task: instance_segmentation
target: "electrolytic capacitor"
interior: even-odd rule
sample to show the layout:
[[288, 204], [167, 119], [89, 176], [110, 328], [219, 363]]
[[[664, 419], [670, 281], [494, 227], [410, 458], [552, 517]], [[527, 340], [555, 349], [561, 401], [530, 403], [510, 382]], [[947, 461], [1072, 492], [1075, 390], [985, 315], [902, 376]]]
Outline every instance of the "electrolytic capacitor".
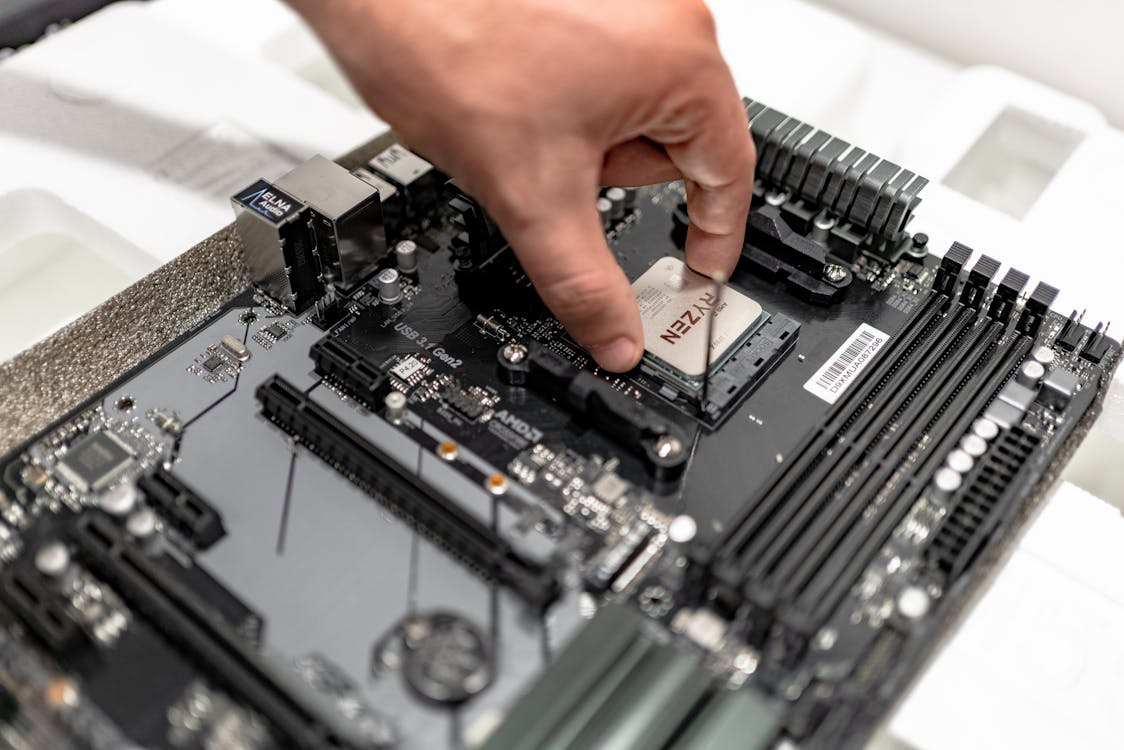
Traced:
[[395, 255], [399, 272], [407, 274], [415, 274], [417, 270], [417, 246], [415, 242], [411, 240], [403, 240], [395, 245]]
[[1028, 388], [1035, 388], [1045, 374], [1045, 369], [1042, 363], [1032, 359], [1023, 363], [1016, 375], [1016, 382]]
[[398, 270], [392, 269], [385, 269], [377, 275], [377, 279], [379, 292], [379, 300], [384, 304], [391, 305], [399, 303], [403, 298]]
[[624, 189], [620, 187], [610, 187], [605, 192], [604, 197], [609, 200], [611, 205], [610, 212], [611, 220], [618, 221], [624, 218], [626, 210], [625, 205], [626, 193]]
[[607, 197], [602, 197], [597, 199], [597, 209], [600, 215], [602, 224], [605, 229], [609, 229], [612, 223], [612, 203]]

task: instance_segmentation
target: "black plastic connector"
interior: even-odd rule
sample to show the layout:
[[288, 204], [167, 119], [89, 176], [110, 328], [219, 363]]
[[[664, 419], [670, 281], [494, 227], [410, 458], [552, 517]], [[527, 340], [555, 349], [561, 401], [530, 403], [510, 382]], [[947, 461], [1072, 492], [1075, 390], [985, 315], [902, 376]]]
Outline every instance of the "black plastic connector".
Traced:
[[1081, 358], [1094, 364], [1099, 364], [1107, 355], [1113, 343], [1105, 334], [1099, 324], [1083, 347], [1080, 354]]
[[974, 251], [969, 247], [958, 242], [954, 242], [941, 260], [934, 284], [934, 289], [945, 296], [953, 297], [962, 272]]
[[326, 337], [313, 344], [309, 353], [317, 373], [333, 381], [352, 397], [371, 408], [379, 406], [391, 388], [388, 375], [369, 362], [357, 349], [336, 337]]
[[683, 472], [689, 456], [687, 437], [684, 431], [658, 413], [615, 389], [606, 381], [587, 371], [580, 370], [564, 358], [532, 341], [528, 348], [528, 385], [540, 393], [559, 402], [576, 415], [642, 458], [655, 477], [670, 480]]
[[1007, 323], [1015, 308], [1019, 296], [1029, 279], [1026, 273], [1010, 268], [998, 286], [988, 311], [989, 317], [1001, 323]]
[[1036, 336], [1051, 306], [1056, 299], [1059, 293], [1058, 289], [1047, 284], [1039, 282], [1025, 304], [1016, 328], [1019, 333], [1032, 337]]
[[197, 493], [161, 466], [152, 474], [138, 479], [138, 486], [173, 527], [199, 549], [208, 549], [226, 534], [220, 513]]
[[984, 254], [976, 263], [969, 273], [968, 278], [961, 293], [961, 302], [966, 306], [976, 310], [981, 308], [990, 284], [1000, 267], [1000, 261]]
[[553, 571], [519, 554], [510, 543], [438, 487], [407, 471], [375, 445], [340, 420], [279, 375], [274, 375], [257, 389], [256, 395], [264, 415], [372, 496], [390, 506], [435, 536], [449, 551], [465, 560], [491, 580], [510, 588], [540, 610], [544, 609], [559, 595], [559, 586]]
[[1090, 333], [1090, 329], [1076, 320], [1076, 310], [1070, 316], [1057, 336], [1054, 344], [1065, 351], [1073, 352], [1079, 347], [1086, 334]]
[[88, 636], [71, 616], [59, 592], [50, 587], [46, 578], [35, 569], [30, 554], [7, 568], [0, 577], [0, 602], [21, 620], [33, 636], [52, 652], [66, 658], [75, 656], [91, 644]]

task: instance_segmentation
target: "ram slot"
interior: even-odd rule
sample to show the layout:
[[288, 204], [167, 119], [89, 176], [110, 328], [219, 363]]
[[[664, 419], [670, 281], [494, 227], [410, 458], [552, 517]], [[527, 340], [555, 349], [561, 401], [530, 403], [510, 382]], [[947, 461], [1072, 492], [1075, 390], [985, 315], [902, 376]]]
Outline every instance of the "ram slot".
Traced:
[[761, 528], [778, 512], [784, 513], [784, 506], [794, 489], [815, 472], [829, 470], [833, 462], [824, 460], [830, 456], [832, 447], [858, 420], [867, 419], [872, 408], [877, 408], [877, 396], [893, 388], [899, 377], [906, 377], [912, 363], [933, 349], [934, 331], [947, 323], [943, 312], [948, 298], [931, 292], [925, 302], [892, 338], [886, 352], [871, 365], [869, 375], [854, 385], [832, 410], [821, 426], [805, 443], [764, 491], [754, 500], [747, 504], [749, 511], [724, 539], [713, 563], [713, 574], [730, 585], [737, 586], [746, 576], [751, 547], [758, 541]]
[[264, 717], [284, 739], [287, 746], [311, 750], [358, 747], [358, 739], [346, 740], [322, 719], [318, 711], [301, 703], [271, 675], [271, 669], [246, 641], [189, 588], [128, 542], [124, 534], [107, 517], [89, 514], [80, 517], [66, 530], [81, 562], [97, 578], [108, 583], [133, 611], [150, 621], [171, 644], [191, 657], [200, 668], [239, 701], [244, 702]]
[[545, 609], [558, 595], [558, 584], [553, 572], [537, 562], [525, 559], [503, 538], [438, 488], [405, 469], [380, 449], [279, 375], [274, 375], [257, 389], [257, 395], [263, 414], [371, 496], [389, 506], [486, 578], [513, 590], [538, 609]]
[[989, 401], [993, 399], [1031, 348], [1033, 342], [1030, 338], [1010, 336], [986, 353], [977, 370], [970, 370], [962, 380], [947, 382], [935, 399], [941, 406], [921, 430], [922, 439], [929, 441], [919, 465], [914, 468], [908, 481], [901, 483], [874, 512], [868, 522], [873, 528], [866, 527], [838, 547], [803, 588], [793, 603], [780, 615], [787, 626], [809, 635], [833, 612], [916, 500], [931, 477]]
[[798, 529], [800, 537], [780, 550], [778, 561], [767, 573], [788, 598], [800, 590], [845, 534], [854, 532], [863, 512], [923, 434], [924, 426], [943, 405], [935, 398], [953, 383], [963, 382], [986, 354], [1001, 332], [1000, 326], [982, 324], [961, 332], [947, 349], [939, 350], [935, 362], [927, 357], [925, 362], [931, 369], [920, 369], [911, 375], [907, 385], [914, 385], [910, 399], [904, 401], [889, 421], [878, 421], [867, 425], [855, 447], [853, 460], [848, 462], [841, 458], [830, 478], [822, 483], [805, 485], [812, 490], [813, 504], [820, 510]]
[[[904, 382], [895, 388], [895, 392], [907, 394], [897, 414], [886, 415], [895, 402], [884, 398], [876, 408], [868, 409], [831, 445], [832, 461], [822, 461], [812, 472], [805, 475], [796, 492], [806, 493], [802, 502], [784, 502], [743, 554], [754, 563], [750, 574], [753, 578], [775, 577], [783, 581], [789, 575], [795, 549], [800, 549], [802, 555], [813, 552], [818, 543], [818, 535], [808, 533], [808, 524], [814, 525], [831, 510], [824, 510], [836, 488], [865, 461], [869, 461], [871, 453], [877, 448], [879, 439], [907, 405], [916, 403], [915, 397], [938, 371], [938, 366], [946, 359], [970, 328], [974, 317], [969, 310], [961, 309], [958, 313], [947, 315], [924, 349], [917, 349], [916, 363], [900, 370]], [[788, 569], [781, 563], [789, 561]]]

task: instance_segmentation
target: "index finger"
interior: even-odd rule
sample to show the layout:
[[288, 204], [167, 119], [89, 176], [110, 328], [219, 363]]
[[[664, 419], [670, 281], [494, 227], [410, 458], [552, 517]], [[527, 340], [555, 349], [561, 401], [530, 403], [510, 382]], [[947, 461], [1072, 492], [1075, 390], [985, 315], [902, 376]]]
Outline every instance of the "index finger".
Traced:
[[687, 236], [687, 262], [695, 270], [707, 275], [721, 274], [729, 277], [740, 255], [744, 240], [746, 223], [753, 190], [756, 153], [744, 108], [728, 70], [723, 69], [706, 88], [710, 91], [697, 106], [685, 131], [680, 129], [684, 123], [669, 124], [672, 131], [679, 130], [679, 138], [663, 144], [672, 162], [684, 174], [690, 223]]

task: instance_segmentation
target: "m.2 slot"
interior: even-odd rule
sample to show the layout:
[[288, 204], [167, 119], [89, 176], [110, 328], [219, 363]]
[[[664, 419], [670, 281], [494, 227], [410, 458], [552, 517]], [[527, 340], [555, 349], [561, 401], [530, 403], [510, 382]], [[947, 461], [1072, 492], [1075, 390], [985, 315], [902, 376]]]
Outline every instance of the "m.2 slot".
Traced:
[[441, 490], [406, 470], [377, 447], [280, 376], [275, 375], [258, 388], [257, 395], [263, 414], [370, 495], [394, 509], [420, 529], [426, 530], [445, 548], [468, 563], [487, 578], [513, 590], [535, 608], [544, 609], [558, 596], [559, 588], [554, 572], [539, 563], [524, 558], [504, 539]]

